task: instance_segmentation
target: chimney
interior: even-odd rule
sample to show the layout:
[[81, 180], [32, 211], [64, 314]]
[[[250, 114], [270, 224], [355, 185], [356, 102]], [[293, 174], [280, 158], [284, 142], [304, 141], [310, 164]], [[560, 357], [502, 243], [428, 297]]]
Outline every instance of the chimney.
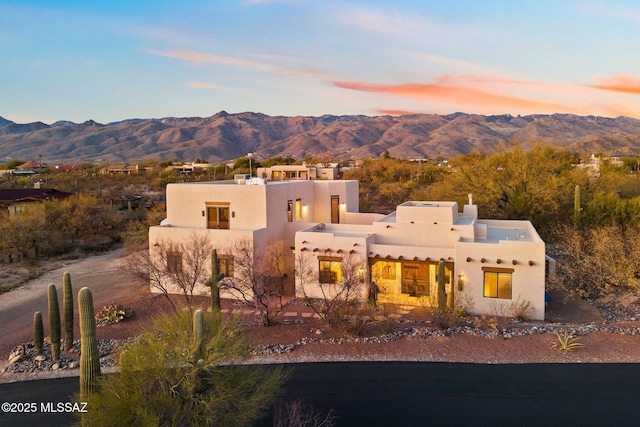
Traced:
[[473, 205], [473, 195], [474, 194], [470, 193], [468, 195], [469, 202], [468, 203], [469, 205]]

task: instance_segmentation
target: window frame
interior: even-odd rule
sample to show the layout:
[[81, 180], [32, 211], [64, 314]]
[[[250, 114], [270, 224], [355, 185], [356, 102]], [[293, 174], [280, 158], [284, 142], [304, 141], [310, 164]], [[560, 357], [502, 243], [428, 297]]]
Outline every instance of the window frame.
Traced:
[[302, 219], [302, 202], [301, 198], [297, 198], [295, 201], [294, 210], [295, 208], [295, 221], [301, 221]]
[[[342, 283], [342, 258], [340, 257], [318, 256], [318, 280], [321, 285], [328, 284], [338, 285]], [[329, 268], [323, 268], [323, 264]]]
[[382, 261], [381, 267], [382, 273], [382, 279], [389, 280], [394, 280], [397, 278], [396, 269], [396, 262], [394, 261]]
[[182, 252], [178, 251], [167, 251], [166, 256], [166, 267], [167, 273], [172, 274], [179, 274], [183, 272], [183, 256]]
[[223, 276], [233, 278], [234, 276], [234, 255], [226, 255], [217, 255], [218, 261], [219, 272], [225, 275]]
[[[230, 229], [231, 216], [230, 203], [228, 202], [205, 202], [206, 208], [206, 225], [207, 229]], [[216, 226], [214, 228], [212, 219], [211, 221], [212, 213], [214, 211], [216, 216], [215, 221]], [[221, 214], [222, 211], [226, 211], [226, 221], [221, 221], [221, 217], [223, 217]], [[225, 225], [227, 226], [221, 226], [221, 224]]]
[[[494, 299], [513, 300], [513, 277], [514, 269], [506, 268], [484, 267], [482, 268], [483, 274], [483, 297], [486, 298]], [[508, 276], [508, 297], [505, 293], [507, 286], [501, 286], [501, 278], [506, 279]], [[495, 274], [495, 278], [490, 284], [488, 281], [488, 277], [493, 277]]]

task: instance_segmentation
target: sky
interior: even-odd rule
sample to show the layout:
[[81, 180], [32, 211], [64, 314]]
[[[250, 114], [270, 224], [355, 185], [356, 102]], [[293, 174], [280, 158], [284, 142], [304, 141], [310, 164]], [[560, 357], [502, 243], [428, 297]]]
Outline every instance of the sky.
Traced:
[[266, 0], [192, 1], [138, 0], [94, 2], [68, 0], [48, 1], [0, 1], [0, 116], [19, 123], [94, 120], [102, 124], [131, 118], [208, 117], [222, 110], [233, 113], [252, 111], [274, 116], [375, 115], [476, 113], [481, 115], [508, 114], [517, 115], [566, 113], [612, 117], [625, 116], [640, 118], [640, 1], [562, 0], [500, 1], [494, 0], [406, 1]]

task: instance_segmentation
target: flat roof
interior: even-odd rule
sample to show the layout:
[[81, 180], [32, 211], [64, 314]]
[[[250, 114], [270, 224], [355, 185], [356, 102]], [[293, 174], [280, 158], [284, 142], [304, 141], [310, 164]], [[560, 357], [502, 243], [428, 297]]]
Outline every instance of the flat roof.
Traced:
[[487, 227], [487, 241], [514, 241], [529, 242], [533, 242], [534, 240], [529, 231], [521, 228], [511, 228]]

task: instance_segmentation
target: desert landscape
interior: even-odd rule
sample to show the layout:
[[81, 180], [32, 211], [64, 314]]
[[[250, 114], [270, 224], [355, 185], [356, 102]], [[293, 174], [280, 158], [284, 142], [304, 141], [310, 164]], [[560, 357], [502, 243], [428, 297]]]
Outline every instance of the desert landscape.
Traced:
[[[256, 312], [244, 305], [223, 299], [223, 312], [229, 315], [241, 315], [245, 323], [245, 329], [256, 349], [253, 360], [257, 363], [284, 363], [312, 361], [387, 361], [462, 362], [497, 364], [524, 363], [640, 363], [640, 321], [633, 319], [632, 314], [638, 307], [637, 297], [618, 298], [618, 310], [609, 309], [607, 322], [599, 309], [580, 299], [563, 300], [560, 294], [547, 306], [547, 319], [542, 322], [521, 322], [511, 319], [502, 319], [494, 325], [487, 316], [458, 319], [451, 327], [443, 329], [436, 324], [430, 313], [419, 307], [390, 306], [378, 309], [380, 314], [386, 313], [396, 321], [391, 328], [376, 326], [375, 322], [359, 337], [345, 337], [313, 316], [310, 308], [294, 300], [288, 303], [280, 314], [278, 324], [268, 327], [260, 326]], [[9, 354], [22, 344], [32, 343], [33, 312], [39, 310], [46, 314], [46, 288], [49, 283], [60, 284], [63, 271], [70, 272], [75, 292], [85, 285], [93, 290], [96, 313], [106, 304], [116, 303], [133, 310], [133, 316], [122, 322], [98, 328], [98, 337], [104, 345], [103, 363], [108, 371], [114, 362], [107, 356], [117, 345], [142, 330], [159, 310], [169, 310], [169, 304], [159, 294], [151, 294], [145, 283], [134, 282], [123, 273], [122, 264], [126, 251], [119, 249], [104, 254], [74, 261], [62, 266], [55, 265], [44, 275], [0, 296], [0, 320], [4, 329], [0, 350], [2, 358], [0, 383], [43, 378], [78, 375], [78, 369], [71, 363], [79, 357], [79, 348], [63, 354], [62, 361], [53, 369], [54, 361], [48, 360], [34, 366], [30, 356], [12, 364], [8, 363]], [[577, 337], [581, 346], [573, 351], [561, 351], [553, 345], [559, 341], [556, 332]], [[210, 306], [209, 297], [199, 297], [196, 302], [207, 311]]]

